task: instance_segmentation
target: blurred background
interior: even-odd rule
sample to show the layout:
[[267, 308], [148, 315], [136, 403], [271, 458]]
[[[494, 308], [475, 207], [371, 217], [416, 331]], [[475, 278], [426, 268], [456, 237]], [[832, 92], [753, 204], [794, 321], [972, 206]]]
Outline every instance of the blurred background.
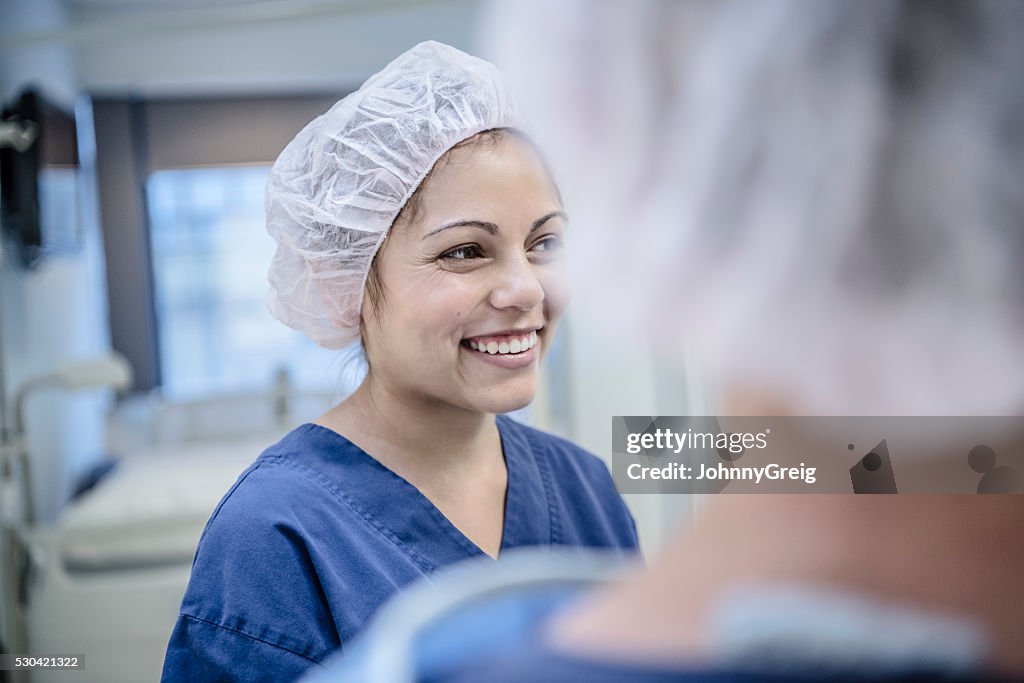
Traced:
[[[472, 0], [367, 1], [121, 0], [0, 0], [0, 135], [3, 235], [0, 251], [0, 409], [3, 451], [2, 651], [41, 654], [86, 654], [85, 672], [36, 672], [30, 680], [156, 681], [202, 525], [239, 472], [290, 428], [317, 416], [355, 387], [343, 354], [325, 351], [272, 318], [265, 308], [266, 271], [274, 246], [263, 227], [263, 191], [268, 169], [281, 149], [305, 124], [407, 48], [429, 38], [486, 56], [475, 35], [485, 7]], [[713, 414], [713, 406], [690, 368], [657, 366], [642, 334], [607, 337], [616, 320], [578, 320], [570, 314], [546, 367], [545, 389], [521, 419], [573, 439], [609, 459], [612, 414]], [[645, 551], [652, 552], [673, 527], [692, 518], [694, 501], [669, 496], [631, 497]]]

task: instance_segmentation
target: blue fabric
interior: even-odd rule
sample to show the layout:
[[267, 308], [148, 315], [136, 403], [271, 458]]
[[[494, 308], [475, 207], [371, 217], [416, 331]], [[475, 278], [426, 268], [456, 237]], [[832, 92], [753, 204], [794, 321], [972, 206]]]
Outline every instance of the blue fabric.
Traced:
[[998, 679], [952, 676], [930, 671], [893, 673], [876, 675], [853, 672], [820, 672], [809, 670], [785, 672], [763, 672], [708, 668], [657, 668], [640, 665], [613, 664], [560, 656], [535, 648], [525, 648], [485, 663], [477, 661], [474, 665], [440, 678], [420, 678], [418, 683], [519, 683], [526, 681], [533, 683], [935, 683], [944, 681], [950, 683], [1001, 683]]
[[[900, 671], [813, 670], [795, 665], [784, 670], [762, 671], [703, 666], [658, 665], [601, 661], [561, 653], [550, 648], [543, 640], [543, 627], [554, 615], [584, 595], [584, 587], [553, 582], [535, 583], [496, 595], [491, 591], [465, 607], [445, 614], [422, 628], [413, 645], [412, 667], [415, 683], [632, 683], [886, 683], [992, 681], [968, 674], [911, 668]], [[351, 650], [330, 661], [303, 683], [364, 683], [381, 680], [370, 664], [371, 650], [389, 646], [387, 633], [371, 627]]]
[[[163, 681], [290, 681], [351, 640], [383, 602], [403, 586], [457, 561], [485, 554], [445, 518], [417, 489], [340, 435], [317, 425], [305, 424], [265, 451], [241, 476], [216, 509], [201, 538], [180, 614], [169, 644], [163, 672]], [[605, 464], [573, 444], [499, 416], [498, 425], [508, 473], [502, 551], [520, 546], [559, 545], [635, 549], [638, 544], [633, 520], [615, 489]]]

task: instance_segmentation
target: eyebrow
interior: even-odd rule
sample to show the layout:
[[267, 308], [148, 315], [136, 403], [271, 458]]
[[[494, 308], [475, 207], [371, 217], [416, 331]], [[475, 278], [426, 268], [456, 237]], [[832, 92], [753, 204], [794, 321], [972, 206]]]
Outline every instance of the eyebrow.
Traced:
[[[423, 239], [426, 239], [443, 231], [451, 228], [462, 227], [473, 227], [481, 229], [492, 235], [498, 234], [500, 230], [496, 224], [490, 222], [475, 220], [457, 220], [451, 222], [445, 223], [439, 226], [425, 235]], [[529, 232], [532, 233], [542, 227], [546, 222], [555, 217], [560, 217], [568, 221], [568, 218], [564, 211], [557, 210], [549, 213], [534, 221], [532, 224]]]

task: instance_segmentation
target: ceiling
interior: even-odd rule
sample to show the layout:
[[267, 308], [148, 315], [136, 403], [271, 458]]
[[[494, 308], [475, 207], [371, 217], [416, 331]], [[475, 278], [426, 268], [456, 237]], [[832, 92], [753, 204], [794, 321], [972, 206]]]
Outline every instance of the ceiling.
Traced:
[[276, 2], [280, 0], [62, 0], [62, 4], [71, 10], [86, 9], [121, 9], [125, 10], [148, 9], [173, 10], [173, 9], [218, 6], [249, 5], [267, 4], [269, 2]]

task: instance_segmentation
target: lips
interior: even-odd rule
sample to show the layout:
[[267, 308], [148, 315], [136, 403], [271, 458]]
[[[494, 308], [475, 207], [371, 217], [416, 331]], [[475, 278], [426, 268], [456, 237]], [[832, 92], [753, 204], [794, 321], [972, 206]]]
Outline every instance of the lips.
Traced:
[[510, 370], [526, 369], [533, 366], [539, 358], [541, 340], [537, 333], [543, 328], [527, 328], [518, 330], [510, 330], [495, 334], [482, 335], [464, 339], [460, 344], [472, 357], [490, 365]]

